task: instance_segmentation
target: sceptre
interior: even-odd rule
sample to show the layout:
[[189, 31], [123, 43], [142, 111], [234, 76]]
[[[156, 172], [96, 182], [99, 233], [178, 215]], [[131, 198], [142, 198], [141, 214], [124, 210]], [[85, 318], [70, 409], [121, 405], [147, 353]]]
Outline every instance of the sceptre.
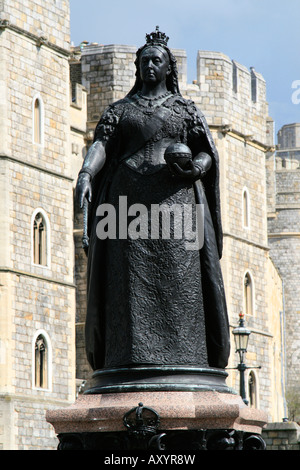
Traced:
[[88, 249], [89, 245], [88, 228], [88, 202], [86, 198], [84, 198], [83, 207], [83, 229], [82, 246], [86, 254], [87, 254]]

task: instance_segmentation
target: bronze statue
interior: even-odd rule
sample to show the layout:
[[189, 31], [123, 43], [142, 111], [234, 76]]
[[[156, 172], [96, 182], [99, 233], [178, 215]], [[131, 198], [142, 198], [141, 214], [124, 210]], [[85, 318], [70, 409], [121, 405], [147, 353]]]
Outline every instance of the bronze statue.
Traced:
[[[86, 346], [87, 356], [93, 370], [144, 365], [208, 367], [226, 368], [229, 354], [229, 329], [224, 290], [219, 260], [222, 255], [222, 236], [219, 187], [219, 157], [204, 117], [192, 101], [184, 99], [179, 91], [176, 60], [167, 45], [168, 38], [157, 29], [146, 37], [146, 44], [136, 52], [136, 83], [125, 98], [112, 104], [106, 109], [95, 130], [94, 141], [88, 152], [78, 177], [76, 193], [81, 208], [86, 198], [89, 202], [88, 234], [89, 238], [87, 288]], [[107, 229], [107, 237], [99, 236], [100, 228], [109, 223], [110, 206], [120, 215], [127, 208], [146, 208], [145, 219], [150, 223], [153, 207], [203, 207], [204, 237], [203, 245], [197, 249], [187, 249], [185, 237], [164, 237], [160, 226], [156, 237], [128, 236], [123, 222], [113, 226], [113, 230]], [[134, 211], [127, 211], [127, 230], [134, 219]], [[174, 224], [170, 235], [177, 229]]]

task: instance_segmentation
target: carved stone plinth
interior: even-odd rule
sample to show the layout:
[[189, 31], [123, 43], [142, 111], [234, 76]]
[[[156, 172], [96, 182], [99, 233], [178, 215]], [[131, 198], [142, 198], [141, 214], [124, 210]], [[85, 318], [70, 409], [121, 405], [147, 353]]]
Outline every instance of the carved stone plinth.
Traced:
[[68, 408], [48, 411], [46, 418], [53, 426], [58, 436], [59, 442], [58, 450], [129, 450], [140, 449], [147, 450], [154, 449], [168, 451], [188, 450], [245, 449], [265, 449], [265, 444], [260, 436], [261, 431], [267, 420], [264, 412], [247, 407], [237, 394], [209, 390], [205, 391], [140, 391], [120, 393], [88, 394], [80, 395], [73, 405]]

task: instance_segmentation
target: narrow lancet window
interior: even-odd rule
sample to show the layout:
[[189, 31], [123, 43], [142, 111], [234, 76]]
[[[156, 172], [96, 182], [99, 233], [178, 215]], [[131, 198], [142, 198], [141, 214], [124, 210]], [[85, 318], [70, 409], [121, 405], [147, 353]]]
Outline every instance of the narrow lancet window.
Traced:
[[35, 345], [35, 387], [40, 388], [48, 388], [48, 353], [47, 344], [45, 338], [41, 335], [39, 335], [36, 340]]
[[244, 278], [244, 310], [246, 314], [251, 315], [253, 314], [253, 283], [251, 277], [249, 273], [246, 273], [245, 277]]
[[256, 379], [254, 374], [253, 371], [251, 371], [248, 378], [248, 391], [249, 401], [250, 407], [256, 408], [257, 406], [257, 402]]
[[41, 119], [42, 121], [41, 110], [41, 105], [40, 101], [37, 97], [34, 102], [33, 112], [34, 114], [33, 118], [34, 126], [33, 130], [34, 136], [34, 143], [39, 144], [43, 143], [42, 142], [42, 126]]
[[249, 224], [250, 220], [249, 199], [249, 195], [247, 190], [245, 189], [243, 192], [242, 200], [243, 210], [243, 227], [245, 228], [249, 228], [250, 222]]

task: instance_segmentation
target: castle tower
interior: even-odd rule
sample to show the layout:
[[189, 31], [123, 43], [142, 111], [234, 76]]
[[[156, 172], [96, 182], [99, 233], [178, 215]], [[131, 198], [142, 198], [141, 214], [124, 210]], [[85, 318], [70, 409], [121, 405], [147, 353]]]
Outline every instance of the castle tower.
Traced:
[[[284, 303], [282, 313], [286, 326], [285, 344], [286, 350], [286, 370], [287, 396], [293, 402], [298, 394], [299, 403], [300, 348], [300, 290], [299, 286], [300, 272], [300, 195], [299, 191], [300, 185], [300, 123], [284, 125], [278, 132], [278, 149], [276, 153], [268, 162], [268, 171], [269, 179], [272, 183], [269, 200], [268, 212], [268, 222], [270, 253], [281, 276], [283, 284]], [[299, 420], [299, 415], [293, 419]]]
[[0, 447], [8, 450], [53, 449], [58, 445], [52, 428], [45, 420], [46, 409], [64, 406], [73, 401], [75, 396], [75, 307], [73, 231], [73, 181], [70, 154], [69, 81], [69, 1], [61, 0], [38, 2], [29, 0], [25, 2], [4, 0], [0, 4], [0, 180], [0, 403]]
[[278, 131], [278, 142], [276, 156], [278, 162], [281, 158], [281, 165], [279, 162], [279, 166], [290, 169], [294, 168], [295, 169], [299, 166], [300, 162], [300, 123], [294, 123], [285, 125]]

